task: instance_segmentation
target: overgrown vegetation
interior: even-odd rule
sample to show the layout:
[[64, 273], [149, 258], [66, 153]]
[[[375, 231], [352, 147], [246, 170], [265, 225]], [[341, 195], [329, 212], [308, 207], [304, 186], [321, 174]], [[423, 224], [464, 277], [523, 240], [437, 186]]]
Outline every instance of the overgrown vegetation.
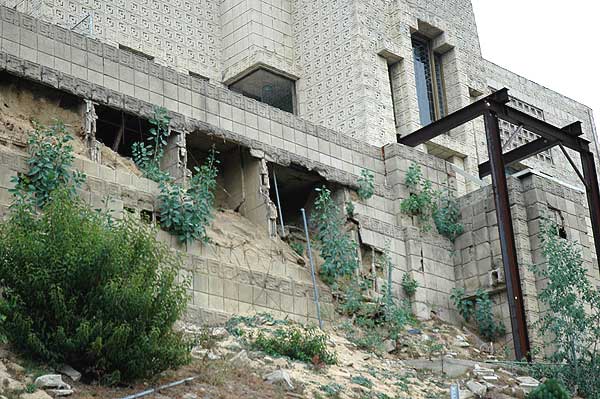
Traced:
[[296, 241], [290, 243], [290, 246], [294, 252], [300, 256], [304, 256], [305, 249], [304, 245], [300, 242]]
[[561, 238], [556, 224], [545, 219], [541, 223], [539, 235], [546, 263], [532, 266], [531, 269], [538, 277], [548, 282], [538, 295], [538, 299], [548, 310], [541, 317], [536, 326], [539, 330], [539, 335], [547, 340], [546, 345], [556, 349], [545, 360], [556, 365], [532, 365], [532, 371], [539, 376], [556, 378], [574, 393], [589, 398], [600, 399], [600, 355], [598, 351], [600, 347], [600, 290], [593, 286], [587, 275], [587, 270], [584, 264], [580, 247], [577, 243]]
[[357, 269], [359, 265], [357, 252], [358, 248], [356, 243], [345, 229], [345, 224], [346, 220], [342, 215], [339, 208], [332, 199], [330, 190], [323, 186], [319, 191], [319, 195], [315, 201], [312, 219], [317, 228], [317, 238], [320, 244], [320, 254], [324, 261], [319, 271], [320, 276], [322, 280], [329, 284], [335, 284], [339, 278], [350, 278]]
[[418, 282], [407, 273], [406, 272], [403, 276], [401, 284], [403, 289], [403, 290], [408, 297], [412, 297], [416, 292], [416, 291], [419, 286]]
[[368, 200], [373, 196], [374, 192], [374, 174], [370, 170], [366, 169], [361, 169], [361, 175], [358, 179], [357, 184], [358, 182], [358, 187], [357, 194], [361, 200]]
[[336, 364], [337, 360], [336, 354], [327, 350], [327, 341], [328, 337], [326, 334], [314, 327], [291, 326], [286, 328], [278, 328], [268, 335], [261, 331], [258, 334], [252, 345], [256, 349], [263, 351], [272, 356], [284, 356], [316, 365], [325, 364], [329, 365]]
[[35, 123], [34, 128], [28, 139], [28, 150], [29, 156], [27, 160], [28, 172], [12, 178], [12, 182], [16, 185], [10, 191], [16, 198], [15, 204], [26, 204], [41, 208], [48, 202], [52, 193], [59, 188], [68, 189], [71, 195], [77, 190], [86, 178], [81, 172], [71, 170], [74, 159], [72, 143], [73, 138], [67, 131], [63, 123], [57, 120], [48, 127]]
[[167, 173], [163, 172], [160, 167], [161, 160], [164, 155], [164, 151], [170, 132], [169, 130], [170, 118], [166, 109], [161, 107], [156, 107], [154, 111], [154, 117], [148, 121], [152, 126], [149, 131], [149, 137], [147, 143], [137, 142], [132, 145], [132, 153], [134, 162], [140, 169], [145, 177], [154, 181], [159, 182], [169, 178]]
[[464, 226], [459, 222], [460, 218], [460, 211], [457, 201], [450, 193], [437, 190], [433, 190], [431, 181], [424, 178], [420, 166], [414, 162], [407, 171], [405, 178], [405, 184], [410, 191], [410, 196], [401, 201], [401, 212], [410, 216], [416, 217], [424, 231], [428, 231], [431, 227], [430, 220], [433, 219], [434, 224], [439, 234], [444, 236], [453, 241], [464, 232]]
[[569, 399], [571, 397], [565, 388], [557, 381], [553, 379], [548, 379], [534, 390], [527, 395], [527, 399]]
[[451, 299], [460, 314], [467, 323], [473, 317], [479, 333], [485, 340], [493, 342], [500, 338], [506, 334], [505, 326], [494, 318], [493, 311], [493, 304], [487, 292], [481, 289], [477, 290], [474, 296], [468, 296], [463, 288], [453, 288], [451, 295]]
[[218, 173], [216, 151], [212, 148], [206, 161], [200, 168], [196, 167], [195, 172], [189, 182], [189, 187], [185, 189], [182, 185], [166, 180], [161, 181], [159, 198], [160, 206], [160, 218], [161, 226], [176, 236], [180, 242], [189, 242], [193, 240], [207, 241], [206, 229], [211, 223], [213, 216], [214, 192], [216, 188], [216, 177]]
[[[45, 161], [57, 165], [62, 177], [50, 186], [45, 179], [32, 179], [25, 185], [17, 185], [15, 195], [17, 199], [6, 222], [0, 225], [0, 278], [3, 289], [0, 312], [5, 318], [2, 324], [2, 331], [13, 345], [26, 354], [56, 366], [67, 363], [93, 377], [109, 383], [151, 376], [168, 368], [179, 366], [189, 360], [190, 343], [171, 328], [186, 306], [186, 283], [178, 284], [176, 279], [181, 263], [166, 246], [156, 241], [156, 232], [144, 224], [131, 218], [113, 220], [105, 214], [92, 210], [74, 195], [77, 181], [68, 169], [72, 155], [70, 146], [60, 144], [58, 152], [32, 150], [30, 155], [28, 176], [36, 175], [36, 168]], [[58, 138], [54, 135], [63, 129], [37, 129], [30, 140], [35, 150]], [[31, 207], [32, 203], [42, 204], [43, 208]]]
[[133, 157], [136, 164], [141, 170], [144, 176], [159, 183], [160, 187], [159, 201], [160, 205], [159, 211], [161, 226], [176, 236], [180, 242], [189, 242], [193, 240], [207, 241], [206, 229], [212, 220], [213, 215], [214, 193], [218, 171], [217, 166], [219, 162], [216, 157], [217, 153], [214, 148], [210, 152], [204, 164], [200, 167], [195, 167], [193, 175], [186, 187], [176, 182], [165, 172], [160, 169], [160, 163], [163, 156], [169, 133], [170, 118], [165, 108], [156, 107], [154, 116], [150, 121], [153, 127], [149, 131], [150, 136], [145, 143], [138, 142], [133, 144]]

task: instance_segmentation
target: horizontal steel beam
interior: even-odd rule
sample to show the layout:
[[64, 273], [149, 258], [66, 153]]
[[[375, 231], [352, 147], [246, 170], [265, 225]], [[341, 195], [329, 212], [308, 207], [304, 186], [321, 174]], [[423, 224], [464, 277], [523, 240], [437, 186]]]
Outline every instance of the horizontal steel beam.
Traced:
[[486, 111], [490, 109], [490, 104], [506, 104], [509, 100], [508, 93], [508, 89], [503, 88], [478, 101], [450, 114], [445, 117], [417, 130], [409, 135], [398, 139], [399, 143], [413, 147], [426, 142], [434, 138], [466, 123], [482, 115]]
[[[549, 140], [543, 137], [541, 137], [506, 153], [503, 156], [505, 167], [538, 154], [560, 144], [559, 140]], [[560, 129], [560, 130], [569, 135], [575, 137], [582, 135], [581, 122], [575, 122]], [[489, 161], [486, 161], [479, 165], [479, 177], [483, 178], [491, 173], [491, 169]]]
[[504, 104], [496, 103], [492, 103], [492, 107], [499, 117], [499, 118], [516, 125], [523, 125], [523, 128], [544, 138], [550, 141], [560, 141], [563, 145], [576, 151], [588, 150], [589, 141], [579, 136], [576, 131], [576, 124], [571, 124], [566, 131], [547, 122], [536, 118], [523, 112], [510, 107]]

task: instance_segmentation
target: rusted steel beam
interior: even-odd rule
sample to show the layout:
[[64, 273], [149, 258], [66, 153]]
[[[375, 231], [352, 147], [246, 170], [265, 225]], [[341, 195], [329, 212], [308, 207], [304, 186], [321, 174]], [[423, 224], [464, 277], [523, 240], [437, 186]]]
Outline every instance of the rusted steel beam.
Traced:
[[581, 151], [580, 154], [582, 165], [583, 175], [586, 182], [586, 190], [592, 228], [597, 258], [600, 257], [600, 191], [598, 183], [598, 178], [595, 166], [594, 155], [589, 151]]
[[[565, 146], [574, 150], [579, 151], [588, 145], [589, 141], [583, 138], [578, 134], [576, 124], [569, 125], [566, 131], [540, 119], [534, 117], [504, 104], [492, 101], [491, 107], [500, 118], [516, 125], [522, 125], [525, 129], [551, 141], [559, 140]], [[578, 131], [581, 131], [580, 126]]]
[[[539, 138], [521, 146], [508, 152], [503, 155], [504, 166], [507, 167], [515, 163], [547, 150], [557, 145], [559, 141], [553, 140], [555, 141], [548, 140], [544, 138]], [[490, 174], [491, 170], [490, 162], [486, 161], [479, 165], [479, 177], [482, 178]]]
[[412, 133], [404, 137], [398, 139], [399, 143], [413, 147], [426, 142], [434, 138], [466, 123], [480, 116], [489, 109], [490, 104], [506, 104], [509, 100], [508, 93], [508, 89], [503, 88], [480, 100], [448, 115], [447, 116], [419, 129]]
[[489, 157], [491, 164], [492, 183], [493, 187], [502, 257], [506, 281], [512, 332], [516, 359], [520, 360], [524, 358], [531, 360], [530, 347], [520, 275], [518, 264], [510, 206], [508, 189], [502, 152], [502, 145], [498, 119], [498, 115], [492, 111], [484, 112], [484, 118]]

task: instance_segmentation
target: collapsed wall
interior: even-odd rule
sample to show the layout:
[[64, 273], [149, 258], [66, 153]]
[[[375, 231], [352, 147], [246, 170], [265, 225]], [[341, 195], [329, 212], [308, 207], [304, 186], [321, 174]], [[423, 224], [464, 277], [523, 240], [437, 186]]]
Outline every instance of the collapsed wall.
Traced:
[[[392, 259], [392, 291], [398, 298], [405, 298], [401, 283], [406, 273], [420, 284], [411, 302], [416, 316], [428, 319], [433, 312], [442, 319], [458, 322], [459, 317], [449, 298], [453, 288], [465, 286], [468, 291], [481, 287], [491, 290], [497, 304], [496, 311], [509, 327], [499, 256], [497, 227], [489, 186], [461, 198], [466, 233], [454, 243], [432, 230], [425, 233], [417, 221], [401, 213], [400, 202], [412, 194], [403, 182], [410, 164], [418, 164], [435, 189], [457, 194], [457, 177], [454, 167], [442, 159], [396, 143], [379, 148], [325, 128], [196, 77], [179, 72], [128, 52], [52, 25], [41, 27], [35, 19], [1, 7], [3, 29], [0, 69], [13, 84], [23, 85], [17, 93], [28, 98], [30, 108], [41, 115], [62, 115], [61, 104], [48, 100], [68, 94], [80, 105], [71, 108], [67, 117], [81, 122], [73, 124], [80, 148], [75, 166], [89, 176], [82, 192], [93, 205], [102, 204], [107, 194], [111, 199], [107, 204], [116, 216], [125, 209], [154, 216], [158, 208], [156, 183], [143, 178], [130, 159], [132, 141], [144, 139], [144, 126], [158, 105], [167, 109], [172, 120], [166, 153], [161, 167], [185, 183], [193, 166], [201, 164], [212, 145], [220, 152], [221, 165], [216, 196], [219, 209], [209, 233], [212, 242], [182, 245], [170, 234], [161, 231], [160, 238], [186, 255], [186, 273], [192, 279], [189, 319], [200, 322], [223, 322], [228, 315], [265, 311], [303, 321], [316, 321], [309, 267], [278, 235], [278, 212], [274, 190], [275, 172], [280, 179], [287, 236], [298, 224], [298, 207], [305, 207], [309, 215], [315, 187], [326, 183], [341, 209], [348, 200], [355, 204], [351, 230], [359, 244], [365, 278], [371, 278], [375, 287], [382, 287], [387, 275], [372, 265], [375, 255], [386, 251]], [[529, 262], [535, 249], [535, 229], [528, 225], [531, 213], [545, 204], [532, 200], [542, 188], [525, 195], [519, 181], [511, 183], [515, 229], [520, 265]], [[0, 125], [0, 137], [7, 137], [0, 151], [0, 204], [4, 213], [9, 202], [10, 176], [26, 170], [23, 141], [5, 125]], [[358, 200], [355, 190], [362, 169], [368, 169], [374, 174], [374, 196], [367, 200]], [[530, 322], [535, 320], [536, 283], [526, 271], [522, 274]], [[332, 296], [327, 287], [320, 285], [323, 314], [328, 319], [334, 317]], [[20, 102], [16, 105], [22, 125], [27, 127], [32, 116]], [[30, 84], [43, 85], [44, 94], [34, 95], [33, 89]], [[559, 210], [567, 212], [570, 203], [558, 201]], [[14, 90], [0, 90], [2, 97], [14, 96]], [[584, 228], [578, 235], [592, 237]]]

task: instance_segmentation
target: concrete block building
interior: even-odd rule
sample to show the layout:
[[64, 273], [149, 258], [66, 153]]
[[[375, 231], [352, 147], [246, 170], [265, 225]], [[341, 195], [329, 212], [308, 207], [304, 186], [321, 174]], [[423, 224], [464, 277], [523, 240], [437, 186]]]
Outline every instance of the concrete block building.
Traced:
[[[277, 237], [274, 177], [278, 176], [284, 217], [293, 226], [300, 207], [310, 207], [316, 185], [329, 184], [340, 204], [355, 200], [355, 232], [366, 271], [375, 253], [387, 249], [393, 257], [393, 291], [401, 297], [400, 281], [406, 272], [421, 284], [412, 301], [416, 314], [428, 318], [433, 311], [447, 320], [459, 320], [448, 297], [453, 287], [488, 290], [495, 302], [497, 316], [510, 323], [501, 266], [497, 227], [489, 181], [478, 179], [478, 165], [487, 160], [483, 120], [472, 121], [414, 149], [399, 144], [397, 139], [505, 87], [509, 89], [511, 106], [560, 127], [581, 120], [584, 136], [599, 155], [591, 109], [482, 58], [473, 10], [469, 0], [420, 1], [408, 0], [173, 0], [2, 0], [0, 45], [1, 93], [5, 106], [0, 112], [1, 164], [3, 177], [24, 170], [26, 122], [44, 111], [67, 119], [82, 141], [77, 163], [88, 175], [87, 194], [92, 204], [108, 191], [114, 199], [115, 213], [128, 208], [155, 214], [157, 186], [127, 168], [133, 142], [143, 137], [155, 106], [165, 107], [173, 117], [169, 150], [162, 166], [183, 181], [214, 143], [223, 157], [218, 203], [264, 231], [269, 252], [256, 249], [256, 257], [234, 256], [231, 243], [179, 245], [165, 233], [164, 238], [188, 256], [187, 266], [193, 279], [190, 318], [218, 321], [231, 314], [265, 310], [307, 321], [315, 320], [309, 273]], [[540, 214], [550, 212], [562, 223], [568, 237], [580, 241], [591, 278], [600, 281], [584, 191], [581, 183], [559, 149], [552, 149], [511, 167], [510, 188], [520, 265], [542, 261], [536, 235]], [[410, 164], [417, 162], [433, 185], [459, 197], [466, 232], [453, 243], [434, 231], [424, 232], [415, 220], [400, 213], [400, 201], [410, 195], [403, 178]], [[544, 285], [522, 266], [522, 282], [529, 325], [544, 311], [537, 302], [537, 291]], [[536, 139], [536, 134], [503, 121], [500, 125], [506, 150]], [[363, 202], [355, 198], [356, 180], [364, 168], [375, 175], [375, 196]], [[0, 205], [8, 205], [9, 179], [1, 178]], [[323, 285], [325, 307], [333, 318], [332, 298]]]

